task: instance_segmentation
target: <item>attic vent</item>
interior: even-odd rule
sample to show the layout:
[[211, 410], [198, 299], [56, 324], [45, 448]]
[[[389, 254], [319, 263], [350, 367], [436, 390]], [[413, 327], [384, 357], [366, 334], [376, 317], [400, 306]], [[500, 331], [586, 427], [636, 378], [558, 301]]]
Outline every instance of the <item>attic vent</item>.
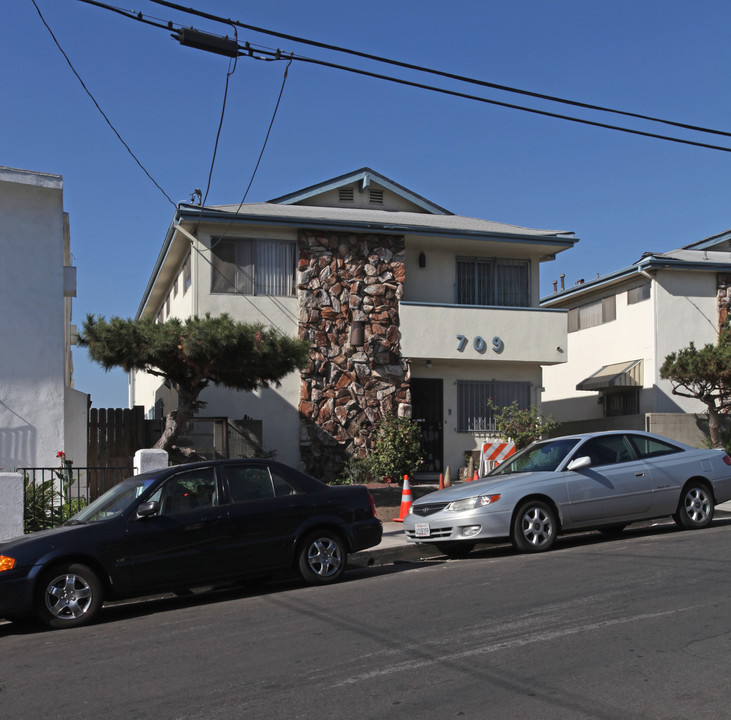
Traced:
[[339, 189], [339, 198], [340, 202], [354, 202], [354, 191], [352, 187], [345, 187]]
[[370, 204], [378, 204], [383, 205], [383, 190], [370, 190]]

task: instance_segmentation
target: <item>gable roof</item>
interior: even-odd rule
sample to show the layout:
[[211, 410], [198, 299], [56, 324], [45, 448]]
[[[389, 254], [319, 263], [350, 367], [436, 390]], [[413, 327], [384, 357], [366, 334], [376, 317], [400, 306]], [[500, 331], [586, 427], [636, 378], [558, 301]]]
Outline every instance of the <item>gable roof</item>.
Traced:
[[360, 169], [316, 184], [308, 187], [268, 201], [273, 204], [289, 205], [298, 204], [306, 200], [310, 200], [329, 191], [357, 183], [362, 192], [374, 184], [386, 189], [426, 212], [440, 215], [444, 214], [451, 215], [450, 211], [428, 200], [369, 168], [365, 167]]

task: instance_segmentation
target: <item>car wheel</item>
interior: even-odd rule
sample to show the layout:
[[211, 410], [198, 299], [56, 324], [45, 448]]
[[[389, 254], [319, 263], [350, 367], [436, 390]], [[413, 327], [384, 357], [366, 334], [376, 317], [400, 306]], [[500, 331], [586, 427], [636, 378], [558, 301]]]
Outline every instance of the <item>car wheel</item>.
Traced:
[[88, 567], [82, 564], [74, 563], [65, 565], [58, 565], [43, 573], [39, 581], [36, 603], [36, 613], [41, 622], [54, 629], [75, 627], [92, 622], [101, 608], [103, 601], [103, 591], [101, 582], [95, 573]]
[[520, 505], [514, 517], [511, 533], [511, 541], [515, 548], [523, 552], [541, 552], [550, 549], [555, 541], [558, 529], [555, 513], [547, 503], [536, 500], [530, 500]]
[[444, 543], [439, 543], [435, 545], [438, 550], [449, 558], [454, 559], [464, 558], [468, 556], [474, 548], [476, 543], [472, 542], [454, 541], [456, 542]]
[[612, 538], [619, 536], [627, 525], [623, 523], [611, 525], [605, 527], [599, 528], [599, 532], [603, 534], [604, 536]]
[[347, 560], [347, 554], [342, 540], [337, 534], [327, 530], [323, 530], [308, 534], [300, 546], [298, 558], [298, 567], [300, 575], [309, 584], [326, 584], [336, 581], [344, 572]]
[[683, 529], [700, 529], [708, 526], [712, 520], [714, 512], [714, 500], [708, 488], [704, 483], [690, 481], [683, 489], [677, 510], [673, 517], [676, 524]]

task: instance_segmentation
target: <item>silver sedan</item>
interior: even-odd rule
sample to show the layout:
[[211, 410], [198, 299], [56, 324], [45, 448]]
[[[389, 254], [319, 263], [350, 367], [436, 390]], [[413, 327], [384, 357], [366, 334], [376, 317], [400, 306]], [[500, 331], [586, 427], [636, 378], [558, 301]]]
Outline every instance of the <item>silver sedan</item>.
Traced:
[[428, 494], [412, 504], [403, 524], [407, 539], [412, 542], [433, 544], [450, 557], [458, 557], [469, 553], [477, 542], [509, 538], [517, 549], [524, 552], [548, 551], [559, 533], [596, 528], [609, 535], [619, 533], [628, 523], [670, 515], [682, 529], [698, 529], [710, 525], [716, 504], [731, 500], [731, 458], [722, 450], [699, 449], [652, 434], [632, 431], [615, 431], [574, 435], [537, 442], [510, 457], [481, 480], [465, 483]]

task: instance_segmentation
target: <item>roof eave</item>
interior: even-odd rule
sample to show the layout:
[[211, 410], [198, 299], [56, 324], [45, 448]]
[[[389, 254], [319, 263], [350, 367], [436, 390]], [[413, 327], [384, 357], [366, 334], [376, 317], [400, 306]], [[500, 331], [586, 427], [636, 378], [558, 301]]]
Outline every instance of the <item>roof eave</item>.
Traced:
[[182, 206], [179, 210], [181, 220], [195, 220], [199, 222], [224, 220], [232, 225], [269, 225], [304, 228], [323, 228], [336, 231], [381, 232], [411, 235], [500, 240], [508, 242], [528, 243], [557, 246], [562, 250], [572, 247], [580, 240], [571, 234], [563, 233], [539, 235], [483, 231], [463, 230], [458, 228], [448, 229], [400, 223], [382, 223], [330, 220], [322, 218], [286, 218], [276, 215], [263, 215], [249, 216], [194, 206]]

